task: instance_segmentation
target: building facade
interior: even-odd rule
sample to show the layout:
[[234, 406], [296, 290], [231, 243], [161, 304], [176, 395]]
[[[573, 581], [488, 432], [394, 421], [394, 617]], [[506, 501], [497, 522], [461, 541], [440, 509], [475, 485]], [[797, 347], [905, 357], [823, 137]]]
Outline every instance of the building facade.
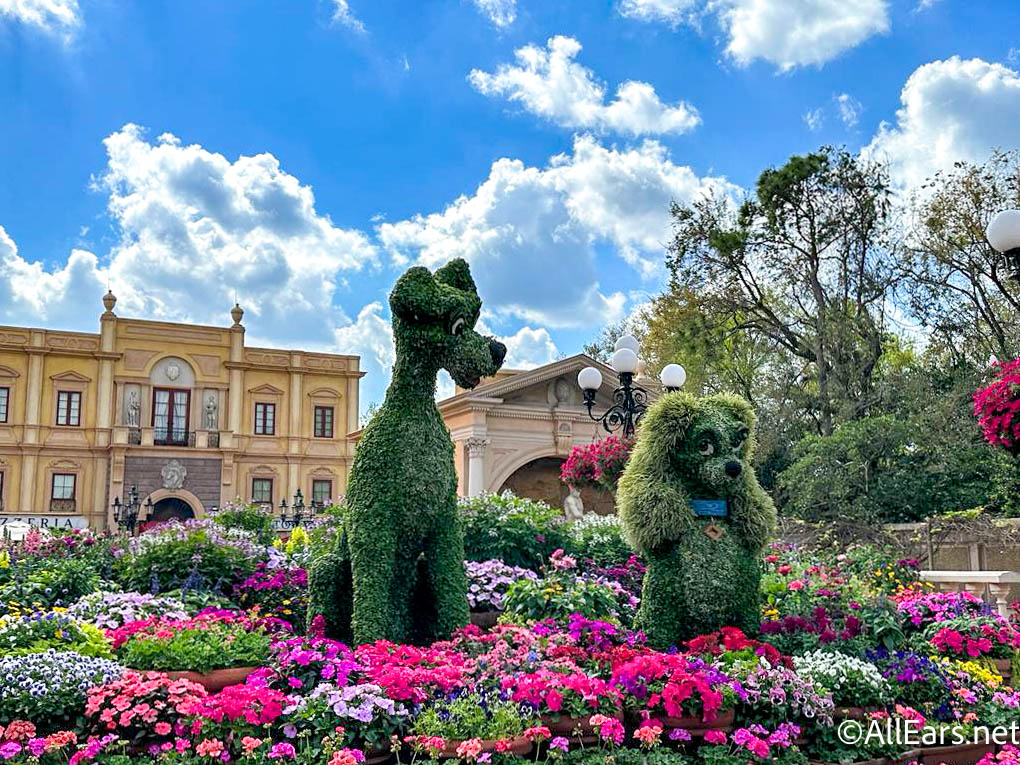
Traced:
[[203, 516], [209, 509], [237, 498], [276, 505], [301, 490], [307, 504], [343, 495], [355, 443], [348, 435], [357, 428], [360, 377], [358, 356], [246, 347], [242, 308], [235, 305], [229, 328], [119, 318], [114, 312], [116, 297], [106, 294], [98, 334], [0, 326], [0, 524], [19, 518], [35, 525], [108, 527], [112, 521], [112, 502], [135, 487], [142, 503], [152, 502], [151, 520]]
[[[595, 414], [601, 414], [611, 407], [617, 374], [610, 368], [582, 353], [529, 371], [503, 370], [471, 390], [457, 390], [454, 396], [439, 402], [439, 408], [454, 440], [460, 494], [470, 496], [509, 489], [519, 496], [541, 500], [561, 508], [569, 492], [559, 479], [560, 468], [573, 446], [590, 443], [608, 435], [601, 424], [592, 420], [583, 404], [583, 395], [577, 384], [577, 374], [585, 366], [594, 366], [602, 372], [603, 384], [596, 397]], [[586, 489], [581, 494], [586, 510], [602, 514], [614, 513], [614, 500], [610, 493]], [[658, 382], [648, 379], [638, 379], [653, 401], [659, 394]]]

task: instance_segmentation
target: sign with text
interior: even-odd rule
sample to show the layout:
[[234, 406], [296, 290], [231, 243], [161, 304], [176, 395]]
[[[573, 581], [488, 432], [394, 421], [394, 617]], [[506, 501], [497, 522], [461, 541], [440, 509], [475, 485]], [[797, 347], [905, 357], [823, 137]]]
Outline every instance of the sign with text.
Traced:
[[83, 529], [88, 527], [88, 521], [85, 516], [77, 515], [33, 514], [0, 514], [0, 527], [17, 522], [40, 528], [53, 529]]

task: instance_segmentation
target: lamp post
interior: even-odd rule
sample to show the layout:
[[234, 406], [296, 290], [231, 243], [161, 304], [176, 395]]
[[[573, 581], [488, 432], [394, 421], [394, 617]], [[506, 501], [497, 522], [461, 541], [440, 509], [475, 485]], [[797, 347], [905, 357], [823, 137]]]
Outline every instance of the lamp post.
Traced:
[[1020, 210], [1010, 209], [998, 213], [990, 222], [986, 231], [986, 237], [993, 248], [1004, 256], [1013, 278], [1020, 283]]
[[[114, 519], [120, 529], [125, 530], [133, 536], [136, 530], [141, 507], [140, 499], [136, 486], [132, 484], [122, 503], [120, 497], [115, 497], [113, 503]], [[150, 517], [154, 506], [149, 496], [145, 504], [146, 518]]]
[[[288, 506], [285, 498], [281, 499], [280, 506], [280, 519], [285, 528], [288, 523], [293, 527], [303, 526], [306, 508], [302, 491], [298, 488], [293, 499], [292, 509], [292, 513], [289, 518], [287, 514]], [[308, 507], [316, 517], [325, 510], [325, 504], [317, 502], [313, 499]]]
[[[637, 423], [647, 408], [647, 391], [634, 383], [634, 375], [639, 365], [638, 356], [639, 342], [630, 334], [620, 337], [616, 342], [611, 365], [618, 376], [619, 386], [613, 392], [613, 403], [605, 413], [597, 416], [593, 411], [597, 393], [602, 383], [602, 373], [594, 367], [585, 367], [578, 375], [578, 383], [583, 392], [585, 406], [591, 419], [602, 423], [607, 433], [622, 430], [624, 437], [632, 437]], [[678, 364], [670, 364], [663, 368], [660, 378], [667, 392], [675, 392], [682, 387], [686, 379], [686, 371]]]

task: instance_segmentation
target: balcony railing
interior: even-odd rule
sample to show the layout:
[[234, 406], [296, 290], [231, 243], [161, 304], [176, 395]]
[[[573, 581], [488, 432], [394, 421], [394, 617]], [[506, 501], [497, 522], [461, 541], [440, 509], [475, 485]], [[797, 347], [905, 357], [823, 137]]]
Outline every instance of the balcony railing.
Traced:
[[153, 430], [153, 442], [155, 445], [168, 446], [191, 447], [195, 447], [195, 432], [175, 429], [157, 428]]
[[52, 498], [50, 501], [50, 511], [56, 513], [74, 514], [76, 510], [76, 499], [64, 499]]

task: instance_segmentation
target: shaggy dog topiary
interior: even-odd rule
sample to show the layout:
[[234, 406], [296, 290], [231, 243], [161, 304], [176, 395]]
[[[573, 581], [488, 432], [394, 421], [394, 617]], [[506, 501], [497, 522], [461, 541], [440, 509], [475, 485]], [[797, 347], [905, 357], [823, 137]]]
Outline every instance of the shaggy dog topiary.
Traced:
[[346, 496], [348, 513], [338, 549], [313, 567], [310, 577], [310, 615], [323, 614], [328, 634], [346, 639], [348, 618], [353, 639], [359, 644], [380, 640], [426, 643], [446, 636], [468, 622], [467, 583], [464, 567], [463, 536], [456, 510], [456, 476], [451, 438], [435, 402], [437, 372], [445, 368], [460, 387], [470, 388], [499, 369], [506, 353], [505, 345], [473, 331], [482, 305], [466, 262], [457, 258], [433, 274], [423, 267], [412, 267], [399, 279], [389, 297], [396, 354], [391, 383], [383, 403], [363, 432], [353, 462]]
[[774, 505], [757, 480], [749, 461], [754, 448], [752, 432], [755, 420], [752, 408], [743, 398], [727, 394], [699, 397], [682, 392], [665, 394], [649, 408], [640, 421], [636, 444], [619, 484], [617, 502], [623, 531], [629, 542], [647, 558], [648, 565], [636, 627], [645, 631], [652, 646], [666, 647], [730, 624], [753, 633], [759, 626], [759, 590], [761, 554], [777, 518]]

